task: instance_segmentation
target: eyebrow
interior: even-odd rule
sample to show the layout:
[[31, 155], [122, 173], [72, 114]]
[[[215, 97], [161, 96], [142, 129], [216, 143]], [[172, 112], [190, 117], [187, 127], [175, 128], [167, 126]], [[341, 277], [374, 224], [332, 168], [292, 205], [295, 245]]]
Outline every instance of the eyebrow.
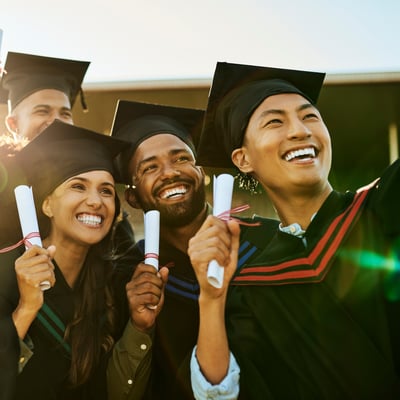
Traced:
[[[45, 108], [49, 109], [53, 107], [49, 104], [38, 104], [34, 106], [34, 109], [41, 108]], [[64, 110], [71, 111], [73, 110], [69, 107], [62, 106], [61, 109]]]
[[[285, 110], [279, 109], [267, 109], [261, 113], [258, 119], [260, 120], [268, 116], [268, 115], [275, 114], [283, 115], [287, 112]], [[296, 110], [297, 112], [302, 111], [309, 108], [314, 108], [314, 106], [310, 103], [305, 103], [296, 108]]]
[[[65, 182], [69, 182], [75, 180], [81, 181], [84, 182], [90, 182], [90, 180], [84, 177], [77, 176], [73, 176], [66, 180]], [[105, 181], [100, 184], [103, 185], [110, 186], [114, 188], [115, 186], [112, 182], [106, 181]]]

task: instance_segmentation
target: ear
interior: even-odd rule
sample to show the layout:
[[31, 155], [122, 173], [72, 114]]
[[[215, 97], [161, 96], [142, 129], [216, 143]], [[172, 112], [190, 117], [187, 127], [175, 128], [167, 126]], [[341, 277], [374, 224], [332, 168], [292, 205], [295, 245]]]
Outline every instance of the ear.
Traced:
[[241, 147], [232, 151], [231, 157], [232, 161], [239, 170], [244, 173], [249, 173], [253, 172], [249, 158], [245, 147]]
[[42, 204], [42, 210], [45, 215], [50, 218], [54, 216], [53, 215], [52, 211], [49, 197], [46, 197]]
[[139, 209], [141, 209], [141, 207], [136, 196], [135, 189], [131, 187], [129, 187], [124, 191], [125, 199], [128, 203], [128, 204], [134, 208]]
[[199, 171], [204, 179], [205, 176], [205, 173], [203, 167], [201, 166], [196, 166], [196, 167]]
[[18, 127], [17, 120], [15, 116], [8, 114], [5, 118], [5, 124], [7, 129], [10, 133], [14, 135], [18, 133]]

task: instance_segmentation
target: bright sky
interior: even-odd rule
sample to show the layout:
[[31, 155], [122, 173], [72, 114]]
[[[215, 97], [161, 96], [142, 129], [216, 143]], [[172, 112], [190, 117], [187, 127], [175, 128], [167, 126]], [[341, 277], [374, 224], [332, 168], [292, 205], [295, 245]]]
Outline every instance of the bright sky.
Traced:
[[324, 71], [330, 73], [375, 72], [400, 71], [400, 52], [399, 48], [400, 28], [400, 1], [396, 0], [216, 0], [72, 0], [61, 2], [50, 0], [4, 0], [0, 13], [0, 26], [3, 30], [3, 43], [0, 55], [3, 62], [8, 51], [12, 51], [92, 61], [84, 82], [101, 82], [164, 79], [211, 78], [217, 61]]

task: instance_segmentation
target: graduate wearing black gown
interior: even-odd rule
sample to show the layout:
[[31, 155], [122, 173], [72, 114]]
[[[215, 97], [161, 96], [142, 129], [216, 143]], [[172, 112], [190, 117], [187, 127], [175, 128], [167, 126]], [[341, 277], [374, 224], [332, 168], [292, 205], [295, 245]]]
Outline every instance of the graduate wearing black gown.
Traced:
[[[238, 268], [234, 273], [227, 293], [225, 319], [229, 347], [240, 367], [240, 399], [396, 399], [400, 397], [400, 276], [399, 272], [400, 220], [398, 209], [400, 198], [400, 162], [396, 161], [382, 173], [380, 179], [354, 192], [339, 193], [331, 188], [326, 178], [330, 167], [330, 145], [329, 134], [314, 106], [325, 74], [219, 63], [215, 74], [206, 117], [206, 122], [198, 151], [198, 164], [222, 167], [235, 165], [248, 176], [244, 179], [257, 178], [271, 198], [282, 222], [262, 240], [253, 227], [241, 227], [241, 246], [256, 252], [245, 260], [239, 251]], [[194, 253], [192, 263], [198, 274], [204, 273], [198, 260], [194, 260], [195, 253], [208, 238], [205, 229], [188, 249]], [[198, 359], [206, 376], [209, 367], [199, 340]], [[265, 158], [253, 158], [257, 151], [266, 153]], [[317, 165], [322, 173], [313, 175]], [[271, 168], [276, 168], [276, 176], [272, 175]], [[227, 230], [221, 228], [221, 235], [226, 235]]]
[[[278, 230], [258, 256], [253, 258], [242, 267], [233, 279], [226, 306], [228, 335], [231, 349], [241, 366], [241, 398], [362, 399], [395, 398], [399, 392], [400, 358], [400, 334], [398, 316], [400, 311], [399, 262], [399, 221], [395, 215], [399, 196], [400, 165], [397, 161], [383, 176], [379, 184], [357, 194], [332, 192], [310, 224], [304, 237], [306, 241]], [[247, 228], [246, 239], [251, 243], [253, 237], [251, 228]]]
[[[85, 260], [72, 285], [57, 262], [65, 264], [58, 254], [63, 254], [61, 245], [56, 248], [52, 265], [55, 270], [46, 272], [52, 287], [43, 293], [43, 303], [29, 327], [26, 334], [19, 338], [18, 325], [12, 316], [23, 308], [21, 286], [26, 289], [31, 281], [17, 281], [16, 261], [22, 266], [22, 259], [29, 251], [40, 254], [51, 250], [30, 248], [26, 253], [24, 243], [0, 255], [0, 357], [1, 365], [0, 380], [1, 384], [0, 399], [107, 399], [106, 365], [115, 338], [121, 334], [122, 327], [119, 323], [116, 305], [122, 303], [118, 297], [126, 297], [122, 287], [110, 287], [117, 282], [112, 277], [112, 265], [106, 258], [110, 245], [111, 227], [119, 208], [119, 203], [111, 183], [102, 181], [101, 185], [93, 179], [92, 171], [103, 178], [112, 180], [114, 170], [112, 159], [124, 145], [121, 141], [81, 128], [56, 121], [15, 155], [15, 160], [25, 173], [26, 182], [32, 185], [43, 243], [57, 228], [49, 226], [50, 219], [56, 220], [56, 206], [52, 206], [50, 216], [40, 206], [46, 203], [47, 196], [66, 182], [75, 182], [64, 191], [69, 193], [69, 205], [74, 204], [78, 217], [88, 219], [88, 213], [103, 216], [105, 226], [90, 231], [90, 221], [79, 223], [72, 221], [67, 224], [76, 228], [75, 241], [89, 241], [88, 234], [92, 237], [102, 239], [89, 245]], [[89, 179], [95, 182], [96, 188], [106, 204], [94, 205], [90, 196], [77, 205], [77, 196], [84, 197], [85, 189], [89, 194]], [[24, 291], [24, 297], [36, 290], [34, 273], [32, 269], [32, 288]], [[65, 206], [63, 215], [70, 215], [72, 209]], [[19, 230], [19, 221], [15, 220], [14, 227]], [[30, 258], [33, 262], [36, 256]]]
[[[145, 184], [145, 177], [133, 186], [132, 163], [151, 165], [150, 161], [145, 160], [138, 163], [135, 158], [137, 148], [148, 139], [160, 141], [166, 136], [171, 136], [175, 142], [168, 162], [174, 160], [174, 168], [183, 172], [173, 177], [162, 176], [156, 184], [159, 188], [164, 185], [170, 187], [186, 185], [190, 194], [179, 201], [170, 200], [170, 206], [167, 198], [152, 206], [160, 211], [159, 266], [169, 268], [168, 279], [165, 288], [165, 302], [157, 309], [157, 317], [150, 329], [138, 337], [132, 336], [131, 342], [148, 339], [152, 347], [151, 376], [144, 395], [145, 399], [173, 398], [178, 399], [192, 399], [193, 395], [190, 387], [189, 362], [198, 331], [198, 299], [199, 287], [188, 256], [182, 248], [186, 246], [188, 232], [195, 229], [207, 215], [208, 209], [205, 199], [203, 176], [198, 167], [189, 168], [194, 162], [185, 160], [189, 157], [189, 150], [194, 152], [194, 140], [201, 127], [204, 111], [146, 103], [120, 100], [115, 113], [112, 131], [112, 136], [126, 140], [129, 144], [118, 158], [120, 178], [123, 183], [130, 186], [126, 191], [126, 198], [131, 206], [148, 211], [148, 204], [142, 201], [142, 196], [150, 189]], [[132, 270], [145, 261], [144, 248], [144, 240], [140, 240], [127, 254], [123, 262]], [[167, 163], [160, 155], [165, 149], [154, 147], [154, 164], [164, 169]], [[121, 388], [127, 386], [126, 393], [131, 389], [126, 383], [136, 372], [132, 366], [125, 371], [127, 377], [121, 381]], [[121, 347], [121, 357], [127, 357], [128, 349]], [[185, 232], [184, 236], [179, 236], [180, 231]], [[132, 316], [133, 326], [136, 322]]]

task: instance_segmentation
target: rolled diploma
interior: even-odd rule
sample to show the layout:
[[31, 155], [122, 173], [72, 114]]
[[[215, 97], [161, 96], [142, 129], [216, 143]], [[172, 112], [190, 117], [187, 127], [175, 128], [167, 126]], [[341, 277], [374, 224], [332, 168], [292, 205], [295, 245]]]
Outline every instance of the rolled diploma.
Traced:
[[[231, 209], [232, 196], [234, 179], [233, 175], [227, 174], [222, 174], [217, 177], [214, 176], [213, 189], [213, 215], [217, 216], [222, 213]], [[224, 268], [219, 265], [216, 260], [212, 260], [209, 264], [207, 274], [207, 278], [209, 283], [213, 286], [217, 288], [221, 288], [222, 286], [224, 274]]]
[[145, 263], [154, 266], [158, 271], [159, 263], [158, 259], [159, 253], [159, 243], [160, 221], [160, 214], [158, 210], [150, 210], [145, 213], [144, 218], [145, 249]]
[[[18, 185], [14, 190], [20, 222], [23, 235], [24, 238], [33, 233], [39, 233], [39, 229], [38, 225], [36, 212], [33, 195], [31, 187], [24, 185]], [[28, 239], [32, 245], [37, 245], [42, 247], [42, 242], [39, 235]], [[44, 281], [40, 283], [40, 287], [42, 290], [46, 290], [50, 288], [50, 281]], [[25, 244], [26, 249], [28, 248]]]

